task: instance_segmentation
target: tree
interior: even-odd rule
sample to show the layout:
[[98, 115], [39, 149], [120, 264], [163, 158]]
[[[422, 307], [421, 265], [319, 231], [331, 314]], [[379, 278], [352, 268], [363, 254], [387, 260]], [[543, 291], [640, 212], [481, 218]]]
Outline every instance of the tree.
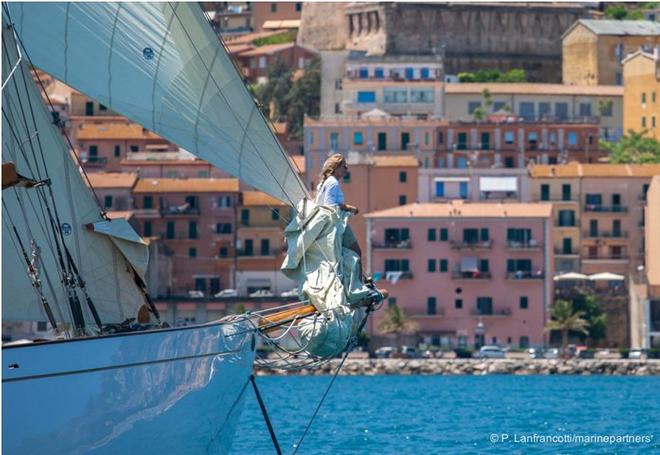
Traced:
[[645, 137], [647, 131], [637, 132], [629, 129], [628, 135], [624, 135], [617, 143], [606, 141], [600, 141], [600, 147], [609, 151], [609, 162], [617, 164], [637, 164], [660, 163], [660, 142], [650, 137]]
[[562, 351], [565, 352], [568, 342], [568, 336], [569, 332], [579, 332], [588, 335], [589, 322], [583, 318], [585, 312], [581, 311], [574, 311], [572, 303], [565, 300], [558, 300], [553, 303], [550, 309], [552, 319], [545, 327], [546, 331], [556, 330], [561, 332], [562, 336]]
[[599, 99], [598, 102], [598, 108], [599, 114], [601, 117], [611, 113], [613, 105], [613, 100], [608, 98], [606, 99]]
[[488, 108], [493, 105], [492, 96], [490, 91], [487, 87], [482, 90], [482, 96], [484, 101], [484, 105], [487, 109]]
[[597, 299], [594, 295], [581, 293], [572, 299], [572, 304], [575, 311], [582, 311], [584, 314], [584, 318], [589, 324], [588, 333], [588, 337], [594, 342], [605, 338], [607, 326], [607, 316], [601, 309], [598, 304]]
[[503, 74], [501, 76], [497, 82], [508, 83], [518, 83], [527, 81], [526, 71], [523, 69], [514, 68]]
[[606, 7], [604, 13], [606, 17], [610, 19], [621, 20], [626, 19], [627, 13], [625, 6], [621, 5], [611, 5]]
[[272, 121], [281, 121], [285, 119], [288, 109], [288, 97], [292, 87], [292, 72], [286, 63], [279, 57], [273, 60], [269, 65], [268, 70], [268, 81], [262, 89], [255, 91], [261, 95], [259, 99], [264, 106]]
[[485, 119], [487, 114], [486, 110], [482, 107], [478, 107], [474, 109], [473, 113], [473, 117], [476, 122], [480, 122], [484, 120]]
[[395, 304], [387, 308], [385, 312], [384, 317], [380, 322], [378, 326], [378, 330], [384, 334], [395, 334], [397, 347], [400, 345], [400, 335], [405, 334], [412, 333], [416, 331], [418, 327], [414, 321], [409, 320], [406, 314], [399, 306]]
[[288, 104], [287, 117], [287, 130], [290, 136], [296, 138], [302, 137], [304, 120], [305, 115], [314, 117], [319, 115], [320, 111], [320, 83], [321, 79], [320, 66], [320, 60], [315, 58], [304, 68], [304, 74], [294, 83], [287, 100]]

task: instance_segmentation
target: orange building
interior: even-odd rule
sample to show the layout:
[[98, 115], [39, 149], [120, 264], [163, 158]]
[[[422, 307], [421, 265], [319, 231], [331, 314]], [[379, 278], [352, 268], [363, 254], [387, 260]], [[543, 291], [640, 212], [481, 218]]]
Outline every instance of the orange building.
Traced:
[[269, 65], [276, 59], [280, 59], [292, 70], [302, 70], [317, 54], [316, 50], [299, 45], [294, 42], [278, 44], [268, 45], [240, 50], [236, 47], [233, 52], [243, 69], [243, 71], [248, 80], [252, 82], [267, 83], [267, 78]]
[[298, 29], [300, 25], [300, 21], [303, 4], [302, 2], [254, 2], [251, 4], [252, 12], [252, 27], [255, 32], [260, 32], [265, 29], [280, 29], [284, 28], [291, 29]]
[[90, 184], [98, 198], [101, 205], [106, 211], [129, 211], [133, 209], [133, 196], [132, 192], [138, 180], [138, 174], [134, 173], [116, 173], [96, 172], [87, 174]]
[[627, 133], [630, 129], [637, 132], [648, 131], [645, 136], [660, 140], [660, 83], [660, 62], [658, 58], [658, 49], [653, 54], [640, 51], [636, 52], [623, 60], [624, 94], [624, 129]]

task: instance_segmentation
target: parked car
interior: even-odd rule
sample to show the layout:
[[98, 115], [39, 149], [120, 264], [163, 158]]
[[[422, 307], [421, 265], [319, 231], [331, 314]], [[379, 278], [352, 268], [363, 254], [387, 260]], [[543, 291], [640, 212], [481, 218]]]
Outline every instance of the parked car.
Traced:
[[543, 350], [540, 348], [530, 348], [527, 350], [530, 359], [538, 359], [543, 358]]
[[189, 290], [188, 293], [188, 297], [191, 298], [204, 298], [204, 293], [203, 291], [195, 290]]
[[280, 295], [282, 297], [297, 297], [298, 295], [298, 290], [295, 288], [290, 290], [282, 292]]
[[233, 289], [224, 289], [214, 295], [215, 298], [225, 298], [238, 297], [238, 293], [237, 290]]
[[487, 345], [482, 347], [481, 347], [479, 351], [472, 356], [475, 358], [506, 358], [506, 353], [501, 347], [493, 345]]
[[421, 356], [415, 347], [409, 346], [403, 345], [405, 346], [402, 346], [400, 351], [401, 357], [406, 358], [417, 358]]
[[375, 356], [378, 358], [389, 358], [396, 350], [392, 347], [387, 346], [379, 348], [375, 351]]
[[644, 354], [644, 350], [642, 349], [631, 349], [628, 355], [628, 359], [636, 360], [640, 360], [643, 358]]
[[269, 290], [265, 289], [260, 289], [249, 294], [249, 297], [254, 298], [273, 297], [273, 293]]
[[422, 357], [425, 358], [442, 358], [443, 356], [443, 351], [439, 350], [432, 349], [428, 349], [422, 353]]
[[555, 348], [550, 348], [552, 349], [548, 349], [544, 354], [544, 358], [549, 359], [555, 359], [559, 358], [559, 353], [560, 355], [559, 349]]

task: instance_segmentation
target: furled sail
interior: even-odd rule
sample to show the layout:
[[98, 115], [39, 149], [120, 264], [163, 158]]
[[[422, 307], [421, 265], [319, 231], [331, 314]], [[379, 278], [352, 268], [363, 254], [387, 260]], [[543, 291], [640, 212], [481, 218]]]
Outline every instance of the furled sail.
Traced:
[[[60, 132], [53, 124], [51, 113], [45, 107], [39, 91], [33, 81], [25, 56], [20, 60], [13, 35], [3, 15], [2, 46], [2, 163], [14, 163], [18, 173], [27, 178], [41, 182], [50, 178], [50, 185], [45, 184], [38, 187], [13, 186], [2, 190], [3, 211], [2, 216], [2, 321], [47, 321], [37, 290], [32, 283], [37, 281], [57, 323], [72, 324], [72, 312], [62, 280], [62, 262], [73, 263], [103, 323], [118, 323], [135, 316], [138, 308], [145, 303], [143, 293], [135, 282], [133, 268], [130, 261], [106, 234], [93, 231], [85, 226], [102, 221], [99, 208], [73, 160]], [[131, 239], [132, 256], [140, 256], [136, 250], [142, 249], [143, 258], [147, 248], [135, 233], [129, 234], [127, 225], [122, 225], [122, 235]], [[79, 297], [87, 325], [93, 324], [93, 316], [86, 304], [86, 298], [78, 280], [74, 291]], [[58, 238], [62, 239], [66, 248], [58, 252]], [[108, 228], [109, 234], [117, 230]]]
[[208, 23], [197, 3], [71, 3], [6, 3], [16, 30], [30, 58], [36, 66], [101, 103], [255, 187], [293, 206], [308, 194], [288, 155], [284, 152], [245, 86], [224, 48]]

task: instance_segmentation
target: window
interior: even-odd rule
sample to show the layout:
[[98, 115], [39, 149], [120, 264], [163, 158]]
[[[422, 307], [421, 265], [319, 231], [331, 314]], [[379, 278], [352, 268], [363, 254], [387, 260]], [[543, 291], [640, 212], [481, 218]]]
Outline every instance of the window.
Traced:
[[273, 221], [277, 221], [280, 219], [280, 215], [279, 208], [273, 208], [271, 211], [271, 218]]
[[436, 297], [428, 297], [427, 300], [427, 314], [429, 315], [433, 315], [437, 314], [437, 302]]
[[539, 105], [539, 117], [542, 119], [550, 115], [551, 108], [551, 104], [548, 102], [540, 102]]
[[224, 257], [228, 257], [228, 248], [226, 247], [220, 247], [219, 250], [219, 257], [224, 258]]
[[447, 241], [448, 239], [448, 229], [446, 228], [441, 228], [439, 232], [440, 232], [440, 241]]
[[489, 260], [487, 259], [480, 259], [479, 262], [479, 271], [481, 272], [488, 273], [489, 271]]
[[340, 79], [336, 79], [335, 82], [335, 90], [342, 90], [342, 80]]
[[148, 237], [152, 236], [152, 222], [150, 221], [145, 221], [144, 224], [143, 236]]
[[568, 145], [571, 146], [577, 146], [578, 139], [577, 138], [577, 133], [572, 131], [569, 131], [567, 135]]
[[399, 174], [399, 182], [404, 183], [408, 182], [407, 181], [407, 172], [405, 171], [400, 171]]
[[409, 272], [409, 261], [406, 259], [385, 259], [385, 271], [387, 272], [394, 271]]
[[250, 213], [249, 209], [242, 209], [241, 212], [241, 224], [244, 226], [249, 226], [250, 218]]
[[646, 119], [643, 115], [641, 118], [641, 126], [642, 128], [646, 128]]
[[591, 115], [591, 104], [589, 103], [580, 103], [579, 106], [579, 115], [582, 117], [590, 117]]
[[146, 209], [152, 209], [153, 207], [153, 197], [151, 196], [144, 196], [143, 199], [143, 208]]
[[430, 136], [428, 132], [425, 132], [424, 135], [424, 143], [425, 145], [429, 145]]
[[406, 132], [402, 132], [401, 135], [401, 149], [404, 150], [408, 150], [408, 146], [410, 141], [410, 133]]
[[621, 224], [621, 220], [613, 220], [612, 223], [612, 236], [615, 237], [621, 237], [622, 235]]
[[195, 221], [190, 221], [189, 224], [189, 229], [188, 234], [189, 232], [188, 238], [191, 239], [197, 239], [198, 237], [197, 226], [197, 222]]
[[477, 297], [476, 302], [476, 309], [479, 314], [489, 315], [493, 314], [492, 299], [491, 297]]
[[405, 195], [400, 195], [399, 198], [399, 205], [405, 205], [407, 202], [407, 196]]
[[395, 297], [389, 297], [388, 300], [388, 308], [392, 308], [392, 307], [396, 306], [397, 302]]
[[656, 101], [656, 95], [655, 91], [651, 93], [651, 102], [655, 103]]
[[277, 3], [271, 3], [271, 12], [277, 12]]
[[411, 103], [433, 103], [433, 93], [432, 89], [412, 89], [411, 92]]
[[549, 184], [542, 184], [540, 188], [541, 188], [540, 200], [543, 201], [549, 201], [550, 199], [550, 189]]
[[330, 140], [331, 148], [334, 152], [335, 151], [339, 149], [339, 143], [338, 145], [339, 139], [339, 134], [336, 132], [332, 132], [330, 135]]
[[619, 86], [623, 85], [623, 80], [622, 73], [618, 72], [615, 75], [615, 85]]
[[104, 198], [104, 207], [107, 208], [111, 208], [113, 203], [113, 197], [110, 195], [106, 195]]
[[448, 260], [446, 259], [440, 259], [439, 262], [439, 271], [442, 272], [447, 272], [448, 270]]
[[175, 222], [173, 221], [168, 221], [166, 227], [166, 238], [169, 239], [174, 239], [175, 237]]
[[343, 182], [346, 183], [350, 183], [351, 181], [351, 173], [347, 171], [343, 178]]
[[220, 196], [217, 201], [218, 207], [219, 208], [227, 208], [231, 207], [231, 200], [230, 196]]
[[481, 107], [481, 102], [479, 101], [472, 101], [468, 102], [468, 114], [473, 114], [475, 110]]
[[362, 68], [359, 68], [359, 78], [363, 79], [367, 79], [368, 77], [368, 68], [364, 67], [360, 67]]
[[114, 156], [116, 157], [120, 157], [121, 155], [121, 146], [119, 145], [115, 145], [114, 148]]
[[641, 102], [642, 104], [646, 104], [646, 93], [642, 93], [641, 96]]
[[232, 232], [232, 224], [230, 223], [217, 223], [216, 226], [216, 234], [231, 234]]
[[612, 115], [613, 107], [613, 103], [603, 103], [601, 107], [601, 115], [605, 117], [611, 117]]
[[507, 259], [507, 272], [511, 273], [520, 272], [531, 272], [532, 268], [531, 261], [530, 259]]
[[463, 300], [461, 299], [455, 299], [455, 309], [462, 309], [463, 307]]
[[379, 151], [383, 151], [387, 150], [387, 133], [381, 132], [379, 132], [377, 136], [378, 144], [378, 149]]
[[86, 102], [85, 107], [85, 115], [89, 116], [93, 116], [94, 114], [94, 103], [92, 102]]
[[427, 232], [427, 240], [430, 241], [436, 241], [436, 230], [433, 228], [429, 228]]
[[514, 136], [515, 138], [514, 132], [510, 131], [506, 131], [504, 134], [504, 140], [505, 144], [510, 144], [508, 145], [514, 144]]
[[261, 239], [260, 246], [260, 253], [262, 256], [266, 256], [270, 255], [270, 248], [269, 239]]
[[538, 133], [536, 132], [529, 132], [528, 135], [528, 142], [530, 147], [533, 148], [538, 144]]
[[48, 330], [48, 323], [44, 321], [38, 321], [37, 324], [37, 331], [39, 332], [43, 332]]
[[519, 115], [524, 118], [522, 119], [529, 120], [534, 120], [535, 118], [535, 107], [533, 102], [521, 102], [519, 105]]
[[133, 153], [137, 153], [139, 150], [139, 146], [137, 145], [130, 145], [130, 151]]
[[410, 239], [409, 232], [409, 228], [389, 228], [384, 230], [384, 235], [386, 244], [392, 245], [396, 245], [402, 242], [408, 241]]
[[302, 3], [300, 2], [296, 2], [295, 7], [295, 11], [297, 12], [301, 12], [302, 8]]
[[602, 195], [600, 194], [595, 194], [589, 193], [585, 195], [585, 204], [588, 205], [592, 206], [597, 205], [602, 205]]
[[493, 104], [493, 112], [497, 112], [501, 110], [506, 106], [506, 102], [500, 101], [495, 101]]
[[571, 199], [571, 185], [569, 184], [562, 184], [562, 200], [565, 201], [570, 201]]
[[513, 168], [514, 166], [514, 161], [513, 157], [505, 157], [505, 168]]
[[522, 349], [527, 349], [529, 346], [529, 337], [527, 336], [521, 336], [519, 339], [519, 347]]
[[90, 158], [93, 157], [97, 157], [98, 155], [98, 146], [94, 145], [90, 145], [89, 148], [89, 152]]
[[399, 89], [385, 89], [383, 92], [384, 99], [384, 103], [407, 103], [407, 91]]
[[254, 247], [253, 240], [251, 239], [245, 239], [244, 244], [243, 255], [246, 256], [253, 256], [254, 251]]
[[520, 309], [528, 309], [528, 297], [525, 296], [521, 296], [519, 300], [519, 303]]
[[376, 92], [368, 92], [360, 91], [362, 92], [358, 92], [358, 103], [375, 103], [376, 101]]
[[651, 120], [651, 127], [654, 128], [656, 127], [656, 116], [654, 115], [652, 115]]
[[410, 80], [414, 79], [414, 69], [409, 67], [405, 69], [405, 75], [406, 79]]
[[429, 68], [421, 68], [420, 72], [421, 78], [422, 79], [429, 79]]
[[531, 229], [527, 228], [507, 228], [507, 242], [513, 242], [519, 244], [525, 245], [530, 243], [531, 237]]
[[197, 249], [194, 247], [190, 247], [188, 251], [188, 257], [191, 258], [196, 258], [197, 256]]
[[555, 103], [555, 116], [560, 120], [567, 120], [568, 118], [568, 103], [562, 102], [559, 102]]
[[563, 227], [568, 227], [575, 226], [575, 212], [572, 210], [559, 210], [558, 217], [558, 226]]
[[382, 67], [376, 67], [374, 71], [374, 77], [377, 79], [383, 79], [384, 77], [384, 71]]
[[620, 43], [615, 46], [615, 56], [617, 60], [621, 60], [623, 58], [624, 52], [624, 44], [622, 43]]
[[200, 170], [198, 171], [197, 172], [197, 178], [209, 178], [210, 176], [210, 174], [208, 170]]
[[463, 199], [467, 199], [468, 197], [468, 182], [459, 182], [459, 197]]
[[467, 133], [463, 132], [459, 132], [457, 136], [457, 149], [460, 150], [466, 150], [467, 148]]
[[362, 145], [363, 143], [363, 133], [360, 131], [355, 131], [353, 135], [353, 139], [354, 145]]
[[440, 181], [436, 181], [435, 184], [435, 196], [438, 197], [444, 197], [445, 195], [445, 186], [444, 182]]
[[550, 145], [555, 145], [557, 141], [557, 137], [556, 132], [552, 131], [554, 132], [550, 132], [548, 136], [548, 140]]
[[434, 259], [428, 259], [427, 264], [427, 271], [430, 272], [436, 272], [436, 260]]

